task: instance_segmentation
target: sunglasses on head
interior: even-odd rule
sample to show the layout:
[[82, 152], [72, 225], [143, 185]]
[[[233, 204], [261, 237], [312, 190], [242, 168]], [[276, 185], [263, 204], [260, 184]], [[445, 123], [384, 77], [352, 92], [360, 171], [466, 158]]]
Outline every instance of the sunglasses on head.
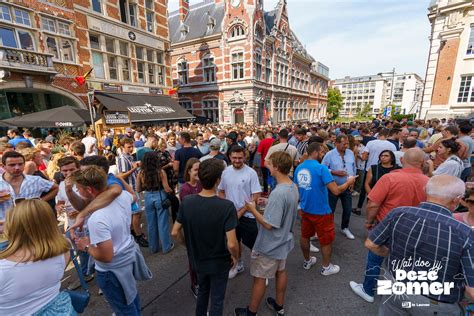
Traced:
[[17, 198], [14, 200], [14, 204], [17, 205], [17, 204], [27, 200], [42, 200], [39, 198]]

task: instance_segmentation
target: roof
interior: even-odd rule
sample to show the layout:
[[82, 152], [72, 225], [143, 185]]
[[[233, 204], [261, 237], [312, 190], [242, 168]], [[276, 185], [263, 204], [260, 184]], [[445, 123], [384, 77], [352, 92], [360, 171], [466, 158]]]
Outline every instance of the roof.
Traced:
[[269, 12], [264, 12], [264, 18], [266, 26], [266, 34], [268, 35], [270, 34], [273, 27], [274, 27], [278, 12], [278, 9], [276, 9]]
[[[171, 43], [177, 43], [187, 41], [204, 37], [218, 34], [222, 32], [222, 24], [225, 12], [224, 3], [217, 4], [212, 0], [205, 0], [205, 1], [191, 6], [187, 16], [183, 24], [180, 20], [179, 11], [170, 12], [168, 21], [169, 25]], [[213, 18], [215, 25], [212, 31], [208, 33], [208, 26], [209, 18]], [[187, 35], [183, 37], [181, 34], [181, 29], [187, 25], [188, 31]]]

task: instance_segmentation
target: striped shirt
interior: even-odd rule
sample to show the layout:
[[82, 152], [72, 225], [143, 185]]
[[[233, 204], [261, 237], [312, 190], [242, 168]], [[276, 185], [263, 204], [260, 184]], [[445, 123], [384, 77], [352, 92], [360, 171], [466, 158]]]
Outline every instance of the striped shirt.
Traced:
[[4, 202], [0, 202], [0, 220], [5, 220], [6, 211], [13, 206], [15, 200], [19, 198], [31, 199], [32, 198], [39, 198], [43, 194], [51, 190], [54, 184], [54, 182], [46, 180], [38, 176], [28, 175], [24, 175], [24, 180], [22, 181], [18, 195], [14, 191], [13, 187], [4, 179], [5, 173], [0, 178], [0, 191], [10, 191], [11, 199]]
[[299, 156], [303, 156], [306, 152], [308, 145], [308, 141], [306, 140], [302, 141], [299, 141], [296, 146], [296, 147], [298, 151]]
[[[119, 173], [125, 173], [133, 169], [133, 164], [134, 160], [132, 155], [124, 154], [120, 154], [120, 155], [116, 157], [116, 163], [118, 170]], [[130, 174], [130, 176], [125, 179], [124, 180], [130, 185], [131, 185], [134, 190], [136, 189], [136, 180], [138, 172], [136, 170]]]
[[[417, 271], [428, 271], [430, 267], [439, 266], [437, 281], [420, 281], [423, 282], [453, 282], [454, 286], [449, 295], [426, 295], [431, 299], [448, 303], [457, 303], [464, 297], [464, 286], [474, 287], [474, 230], [465, 224], [456, 220], [448, 209], [438, 204], [424, 202], [416, 207], [400, 207], [393, 210], [370, 232], [369, 239], [377, 245], [386, 245], [390, 251], [388, 259], [389, 270], [394, 277], [394, 270]], [[430, 263], [421, 267], [420, 262]], [[408, 264], [400, 266], [403, 261]]]

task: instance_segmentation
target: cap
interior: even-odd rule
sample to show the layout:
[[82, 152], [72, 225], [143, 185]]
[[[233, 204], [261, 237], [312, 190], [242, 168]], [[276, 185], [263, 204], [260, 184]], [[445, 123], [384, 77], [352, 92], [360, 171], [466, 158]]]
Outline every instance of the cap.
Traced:
[[210, 149], [215, 150], [219, 150], [221, 146], [221, 140], [220, 140], [217, 138], [213, 138], [210, 142]]
[[230, 132], [231, 133], [227, 134], [226, 138], [228, 138], [234, 141], [237, 140], [237, 136], [236, 132], [232, 132], [234, 131]]

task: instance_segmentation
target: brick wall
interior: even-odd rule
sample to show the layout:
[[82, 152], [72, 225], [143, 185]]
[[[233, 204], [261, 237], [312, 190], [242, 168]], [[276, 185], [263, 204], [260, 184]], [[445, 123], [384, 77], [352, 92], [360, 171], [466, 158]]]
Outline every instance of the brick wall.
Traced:
[[449, 98], [452, 85], [459, 45], [459, 38], [447, 40], [443, 47], [441, 49], [439, 56], [432, 97], [431, 101], [432, 105], [445, 105], [449, 103]]

